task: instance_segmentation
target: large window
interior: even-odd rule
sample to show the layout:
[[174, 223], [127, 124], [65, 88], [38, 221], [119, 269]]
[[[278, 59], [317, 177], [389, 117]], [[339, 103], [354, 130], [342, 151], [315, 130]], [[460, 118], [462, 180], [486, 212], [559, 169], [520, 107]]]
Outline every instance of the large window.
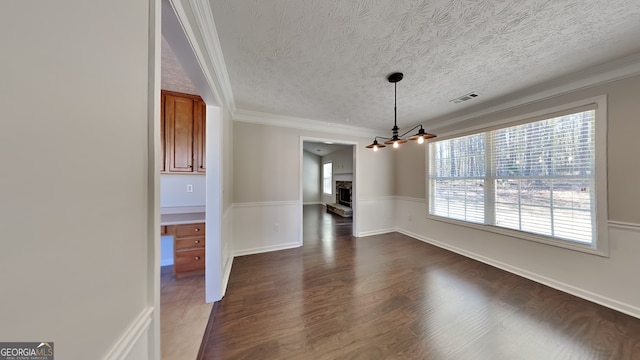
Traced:
[[323, 164], [323, 170], [322, 174], [323, 178], [323, 193], [329, 195], [333, 194], [332, 193], [332, 164], [333, 163], [329, 162]]
[[[597, 171], [605, 171], [604, 164], [596, 162], [597, 152], [606, 150], [605, 137], [596, 135], [597, 131], [605, 132], [606, 127], [597, 126], [597, 104], [592, 104], [550, 117], [538, 117], [533, 121], [493, 127], [489, 130], [429, 143], [429, 215], [475, 224], [488, 225], [492, 228], [515, 230], [526, 238], [529, 233], [533, 240], [544, 239], [597, 249], [598, 216], [602, 215], [606, 219], [606, 207], [596, 207], [598, 201], [606, 203], [606, 184], [597, 183], [604, 177], [596, 177]], [[604, 198], [598, 199], [596, 185], [604, 187]], [[603, 214], [597, 212], [603, 208]]]

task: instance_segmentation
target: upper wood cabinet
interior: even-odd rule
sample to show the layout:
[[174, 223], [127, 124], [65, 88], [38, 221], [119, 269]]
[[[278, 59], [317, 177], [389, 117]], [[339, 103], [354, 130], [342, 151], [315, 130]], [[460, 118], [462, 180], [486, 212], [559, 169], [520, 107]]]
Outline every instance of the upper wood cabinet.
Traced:
[[199, 96], [172, 92], [163, 90], [161, 96], [161, 123], [163, 158], [162, 171], [168, 173], [204, 173], [206, 169], [205, 164], [205, 156], [206, 150], [205, 135], [206, 131], [205, 126], [205, 104]]
[[194, 141], [195, 163], [196, 165], [194, 170], [199, 173], [206, 173], [206, 108], [203, 101], [200, 101], [194, 105], [196, 106], [195, 111], [196, 115], [194, 121]]

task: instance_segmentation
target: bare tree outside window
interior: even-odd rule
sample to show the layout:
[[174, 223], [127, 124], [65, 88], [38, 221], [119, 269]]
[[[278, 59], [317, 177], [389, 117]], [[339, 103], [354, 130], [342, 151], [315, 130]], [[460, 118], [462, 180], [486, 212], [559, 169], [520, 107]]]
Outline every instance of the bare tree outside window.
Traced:
[[459, 220], [496, 226], [590, 245], [594, 241], [595, 207], [595, 190], [593, 185], [595, 174], [595, 110], [589, 110], [558, 117], [430, 143], [430, 167], [429, 171], [430, 201], [429, 214]]

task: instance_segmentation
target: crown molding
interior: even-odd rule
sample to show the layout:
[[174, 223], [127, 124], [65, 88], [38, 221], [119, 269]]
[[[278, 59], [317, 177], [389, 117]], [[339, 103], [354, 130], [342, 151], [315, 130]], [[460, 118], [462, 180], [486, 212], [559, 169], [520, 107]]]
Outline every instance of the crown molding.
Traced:
[[184, 31], [209, 86], [212, 90], [216, 99], [217, 104], [226, 106], [232, 112], [235, 108], [235, 103], [229, 78], [211, 8], [208, 0], [169, 0]]
[[[476, 111], [452, 117], [440, 117], [426, 122], [435, 122], [430, 128], [435, 130], [479, 117], [511, 109], [580, 90], [618, 80], [640, 75], [640, 52], [626, 57], [577, 72], [564, 76], [555, 79], [522, 91], [520, 96], [508, 101], [499, 103], [495, 105], [486, 107]], [[500, 98], [495, 101], [493, 102], [499, 102]]]
[[380, 136], [380, 131], [359, 127], [315, 120], [290, 116], [273, 114], [248, 110], [236, 109], [232, 114], [233, 120], [243, 122], [266, 125], [290, 128], [322, 132], [327, 133], [344, 135], [346, 134], [361, 137], [371, 137]]

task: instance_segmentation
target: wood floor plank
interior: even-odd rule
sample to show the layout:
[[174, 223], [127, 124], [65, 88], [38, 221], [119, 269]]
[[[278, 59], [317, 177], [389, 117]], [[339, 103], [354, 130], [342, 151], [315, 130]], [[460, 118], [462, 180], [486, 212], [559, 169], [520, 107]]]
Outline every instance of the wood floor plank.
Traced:
[[203, 341], [203, 359], [532, 359], [621, 359], [640, 360], [640, 320], [561, 292], [490, 266], [396, 233], [357, 238], [351, 236], [351, 219], [324, 212], [322, 205], [304, 206], [303, 229], [304, 247], [235, 258], [225, 298], [214, 307], [207, 337]]

